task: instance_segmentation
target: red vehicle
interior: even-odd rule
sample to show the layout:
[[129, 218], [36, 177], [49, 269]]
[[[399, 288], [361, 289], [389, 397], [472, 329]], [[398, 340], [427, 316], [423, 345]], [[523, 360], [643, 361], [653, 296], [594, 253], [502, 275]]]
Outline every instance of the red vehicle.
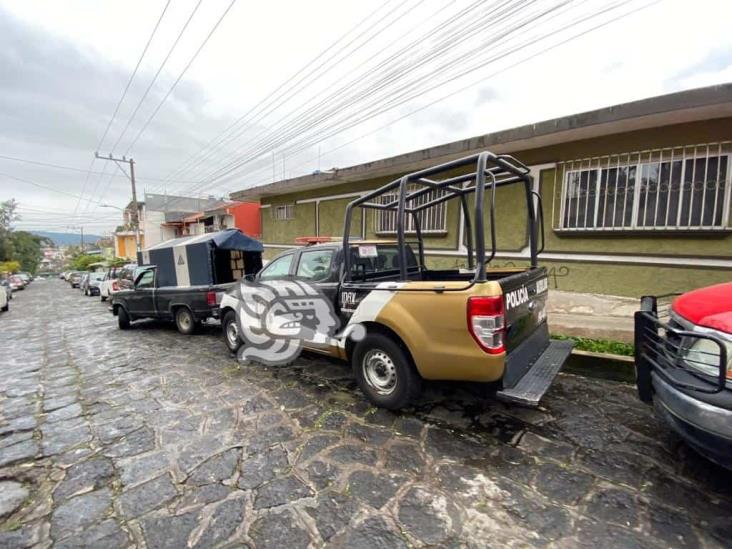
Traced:
[[732, 469], [732, 282], [695, 290], [675, 297], [665, 312], [662, 298], [648, 296], [641, 298], [641, 310], [635, 313], [635, 354], [638, 392], [641, 400], [653, 404], [661, 417], [688, 443], [700, 453], [726, 468]]

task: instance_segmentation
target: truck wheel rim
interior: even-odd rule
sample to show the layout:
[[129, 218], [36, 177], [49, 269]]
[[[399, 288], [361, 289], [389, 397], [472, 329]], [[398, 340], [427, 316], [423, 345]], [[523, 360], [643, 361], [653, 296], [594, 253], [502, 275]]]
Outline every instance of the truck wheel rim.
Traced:
[[397, 381], [397, 375], [396, 368], [393, 361], [389, 355], [379, 349], [375, 349], [367, 352], [362, 361], [362, 368], [364, 377], [367, 383], [377, 394], [384, 395], [389, 395], [393, 393], [396, 387]]
[[238, 341], [238, 329], [235, 321], [227, 323], [226, 332], [227, 340], [232, 347], [237, 345]]
[[179, 313], [179, 320], [180, 324], [184, 329], [188, 329], [191, 325], [191, 321], [189, 315], [186, 313]]

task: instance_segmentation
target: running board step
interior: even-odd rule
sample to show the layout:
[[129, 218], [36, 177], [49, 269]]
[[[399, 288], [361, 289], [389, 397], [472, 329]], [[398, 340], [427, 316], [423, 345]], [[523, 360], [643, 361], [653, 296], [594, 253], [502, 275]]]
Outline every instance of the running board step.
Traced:
[[575, 342], [565, 340], [551, 340], [548, 346], [531, 367], [517, 383], [514, 387], [501, 390], [496, 393], [498, 399], [505, 402], [531, 407], [537, 407], [540, 401], [571, 352]]

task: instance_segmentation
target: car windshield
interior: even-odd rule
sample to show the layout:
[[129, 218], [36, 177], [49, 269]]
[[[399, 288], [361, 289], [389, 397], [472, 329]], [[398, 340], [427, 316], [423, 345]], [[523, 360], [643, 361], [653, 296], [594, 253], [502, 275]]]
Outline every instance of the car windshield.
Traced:
[[102, 281], [105, 275], [104, 273], [93, 273], [90, 275], [90, 279], [96, 281]]

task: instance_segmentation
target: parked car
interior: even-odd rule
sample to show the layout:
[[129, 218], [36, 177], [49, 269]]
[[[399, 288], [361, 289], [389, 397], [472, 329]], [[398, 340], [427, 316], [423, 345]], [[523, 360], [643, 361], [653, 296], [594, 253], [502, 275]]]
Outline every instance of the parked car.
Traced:
[[8, 279], [11, 287], [13, 291], [25, 290], [26, 284], [21, 277], [15, 275], [11, 275]]
[[9, 290], [6, 286], [0, 285], [0, 311], [7, 312], [9, 309]]
[[26, 286], [30, 284], [33, 280], [33, 278], [31, 274], [27, 272], [19, 272], [15, 275], [19, 277], [25, 282]]
[[2, 278], [4, 279], [0, 279], [0, 286], [3, 286], [6, 290], [8, 300], [12, 300], [14, 291], [8, 279], [6, 278]]
[[663, 299], [655, 296], [642, 297], [639, 311], [635, 313], [635, 357], [638, 393], [641, 400], [654, 406], [658, 414], [692, 447], [711, 460], [732, 471], [732, 282], [699, 289], [674, 297], [668, 313], [664, 313]]
[[[151, 318], [174, 321], [180, 333], [188, 335], [194, 332], [199, 322], [211, 318], [219, 318], [219, 302], [226, 291], [230, 289], [241, 276], [256, 273], [261, 266], [262, 243], [247, 236], [237, 229], [229, 230], [183, 238], [160, 244], [143, 252], [143, 256], [156, 264], [141, 267], [132, 288], [120, 290], [112, 296], [112, 313], [117, 316], [119, 329], [128, 329], [132, 321], [143, 318]], [[187, 258], [196, 258], [195, 262], [189, 262]]]
[[83, 292], [85, 288], [85, 287], [88, 283], [89, 275], [88, 271], [87, 273], [82, 273], [81, 279], [78, 288]]
[[93, 272], [87, 274], [82, 282], [81, 289], [86, 296], [94, 296], [99, 295], [100, 290], [100, 286], [106, 274], [102, 272]]
[[136, 264], [130, 264], [120, 267], [110, 267], [104, 276], [100, 286], [99, 293], [101, 301], [105, 301], [119, 291], [134, 288], [134, 283], [137, 266]]
[[[284, 252], [270, 261], [256, 276], [256, 281], [278, 280], [306, 281], [317, 288], [334, 309], [345, 334], [355, 331], [366, 334], [357, 341], [347, 336], [331, 337], [329, 343], [303, 340], [306, 349], [349, 361], [360, 389], [375, 406], [399, 410], [418, 396], [423, 379], [498, 382], [497, 398], [506, 402], [536, 407], [572, 350], [572, 342], [550, 340], [545, 309], [548, 292], [547, 270], [537, 263], [543, 244], [541, 233], [541, 201], [533, 191], [529, 169], [512, 157], [485, 152], [406, 175], [351, 202], [347, 207], [342, 240]], [[365, 215], [364, 209], [375, 208], [392, 212], [397, 226], [404, 228], [407, 206], [415, 217], [427, 208], [452, 199], [462, 203], [465, 212], [466, 256], [467, 269], [433, 270], [426, 267], [421, 230], [415, 222], [415, 250], [406, 243], [403, 229], [395, 241], [352, 241], [351, 219]], [[496, 254], [496, 238], [485, 238], [485, 227], [495, 227], [496, 186], [515, 185], [523, 192], [526, 210], [526, 226], [520, 229], [528, 234], [529, 266], [488, 270], [487, 265]], [[236, 352], [243, 343], [263, 345], [260, 341], [244, 342], [238, 331], [237, 312], [241, 293], [232, 290], [221, 299], [223, 339], [230, 350]], [[278, 309], [292, 308], [290, 325], [302, 325], [317, 311], [315, 298], [287, 294], [276, 301]], [[259, 300], [255, 286], [248, 298], [266, 303], [273, 291], [264, 288]], [[472, 207], [467, 207], [466, 195], [476, 194]], [[260, 325], [251, 331], [262, 341]], [[470, 173], [454, 176], [453, 170], [462, 169]], [[406, 180], [408, 191], [397, 193]], [[442, 193], [436, 198], [432, 195], [437, 187]]]
[[81, 272], [75, 271], [69, 275], [68, 281], [72, 289], [73, 288], [79, 288], [83, 274], [85, 274]]

